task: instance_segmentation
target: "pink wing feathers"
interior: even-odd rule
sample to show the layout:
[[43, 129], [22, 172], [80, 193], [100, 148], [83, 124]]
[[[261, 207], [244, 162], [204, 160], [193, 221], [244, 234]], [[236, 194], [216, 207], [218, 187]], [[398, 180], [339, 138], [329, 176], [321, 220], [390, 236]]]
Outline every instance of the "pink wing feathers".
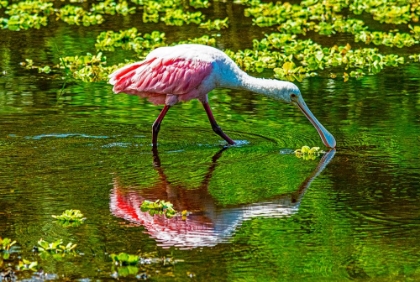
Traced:
[[167, 94], [177, 95], [179, 100], [184, 101], [196, 98], [201, 94], [198, 89], [203, 80], [211, 73], [212, 69], [211, 63], [195, 59], [177, 58], [160, 58], [152, 57], [140, 62], [134, 63], [126, 66], [116, 71], [110, 75], [110, 83], [114, 85], [113, 90], [116, 93], [124, 92], [128, 94], [138, 95], [142, 97], [146, 97], [156, 104], [164, 104]]

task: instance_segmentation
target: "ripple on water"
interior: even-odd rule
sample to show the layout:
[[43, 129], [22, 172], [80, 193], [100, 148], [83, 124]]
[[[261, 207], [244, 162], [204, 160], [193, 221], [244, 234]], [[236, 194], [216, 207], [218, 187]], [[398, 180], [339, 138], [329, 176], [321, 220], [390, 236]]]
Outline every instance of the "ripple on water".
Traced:
[[353, 147], [343, 149], [341, 156], [342, 160], [338, 159], [336, 164], [340, 166], [340, 161], [345, 160], [336, 172], [336, 179], [344, 179], [340, 182], [340, 200], [345, 204], [344, 209], [348, 217], [357, 224], [355, 228], [358, 233], [378, 237], [401, 238], [411, 238], [420, 228], [420, 223], [418, 219], [420, 214], [420, 208], [417, 200], [419, 195], [418, 184], [420, 177], [416, 161], [411, 160], [401, 163], [399, 157], [391, 156], [383, 145], [377, 148], [371, 147], [362, 147], [353, 151]]
[[[29, 139], [38, 140], [45, 138], [60, 138], [79, 137], [85, 138], [100, 139], [105, 139], [110, 138], [110, 136], [92, 135], [85, 134], [79, 133], [52, 133], [48, 134], [43, 134], [32, 136], [25, 136], [25, 139]], [[16, 135], [13, 136], [9, 135], [9, 137], [16, 137]]]
[[316, 132], [312, 132], [305, 134], [300, 134], [298, 135], [290, 133], [284, 133], [280, 132], [275, 137], [266, 135], [249, 132], [235, 131], [231, 131], [236, 133], [229, 134], [232, 138], [236, 135], [240, 135], [244, 138], [240, 140], [235, 140], [239, 146], [247, 145], [252, 144], [256, 145], [257, 144], [268, 143], [279, 147], [295, 149], [300, 148], [305, 145], [312, 146], [323, 146], [322, 142], [317, 133]]
[[136, 144], [125, 142], [115, 142], [111, 143], [101, 146], [103, 148], [110, 148], [117, 147], [122, 148], [135, 147], [142, 146], [142, 144]]

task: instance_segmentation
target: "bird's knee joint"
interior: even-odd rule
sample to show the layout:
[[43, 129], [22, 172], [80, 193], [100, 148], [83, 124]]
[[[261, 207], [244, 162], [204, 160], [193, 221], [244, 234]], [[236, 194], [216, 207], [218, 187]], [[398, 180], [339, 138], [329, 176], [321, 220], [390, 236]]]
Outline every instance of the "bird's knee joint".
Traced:
[[212, 128], [215, 133], [219, 134], [223, 132], [220, 126], [218, 125], [213, 126]]
[[154, 123], [152, 126], [152, 131], [155, 132], [159, 132], [160, 128], [160, 123]]

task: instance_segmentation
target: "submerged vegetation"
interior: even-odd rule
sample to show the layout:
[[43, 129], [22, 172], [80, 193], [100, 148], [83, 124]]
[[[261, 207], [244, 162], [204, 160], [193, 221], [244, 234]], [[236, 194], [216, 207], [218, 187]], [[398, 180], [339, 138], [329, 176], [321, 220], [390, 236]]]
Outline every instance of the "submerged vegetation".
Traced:
[[[420, 16], [420, 5], [415, 1], [364, 1], [330, 0], [326, 1], [308, 0], [295, 4], [287, 2], [263, 2], [259, 0], [236, 0], [235, 4], [244, 6], [244, 16], [249, 17], [256, 26], [278, 30], [266, 33], [264, 38], [253, 38], [253, 49], [231, 50], [224, 50], [244, 71], [261, 72], [267, 69], [272, 69], [275, 77], [287, 80], [301, 80], [308, 76], [322, 76], [332, 78], [340, 78], [346, 81], [350, 78], [360, 78], [367, 75], [374, 75], [389, 67], [418, 62], [419, 54], [401, 55], [401, 52], [381, 51], [371, 45], [395, 48], [408, 48], [419, 44], [420, 36], [420, 26], [416, 25]], [[35, 0], [29, 0], [11, 4], [3, 0], [1, 5], [6, 15], [0, 19], [0, 25], [3, 29], [18, 30], [33, 28], [43, 28], [55, 20], [69, 24], [86, 26], [103, 24], [110, 16], [141, 16], [144, 23], [163, 23], [169, 26], [195, 25], [210, 31], [228, 29], [229, 18], [219, 19], [207, 19], [203, 11], [212, 5], [212, 1], [194, 0], [186, 1], [176, 0], [146, 1], [134, 0], [130, 2], [108, 0], [86, 6], [72, 2], [63, 6], [50, 2]], [[212, 45], [216, 45], [216, 39], [208, 35], [179, 42], [166, 42], [165, 33], [158, 31], [142, 34], [134, 27], [129, 29], [117, 31], [111, 30], [105, 31], [98, 35], [95, 44], [96, 54], [86, 53], [71, 57], [66, 55], [55, 65], [36, 67], [39, 72], [49, 73], [52, 68], [70, 69], [74, 78], [86, 81], [105, 81], [108, 74], [123, 64], [144, 58], [146, 54], [157, 47], [188, 42]], [[353, 41], [346, 44], [337, 44], [326, 46], [314, 41], [312, 38], [330, 37], [338, 33], [345, 33], [353, 35]], [[129, 60], [118, 65], [109, 65], [107, 59], [119, 48], [134, 51], [135, 55]], [[378, 24], [371, 28], [359, 17], [363, 14], [370, 14]], [[384, 23], [393, 27], [387, 30], [377, 30], [380, 24]], [[25, 66], [33, 66], [33, 61]], [[107, 52], [106, 57], [100, 52]]]

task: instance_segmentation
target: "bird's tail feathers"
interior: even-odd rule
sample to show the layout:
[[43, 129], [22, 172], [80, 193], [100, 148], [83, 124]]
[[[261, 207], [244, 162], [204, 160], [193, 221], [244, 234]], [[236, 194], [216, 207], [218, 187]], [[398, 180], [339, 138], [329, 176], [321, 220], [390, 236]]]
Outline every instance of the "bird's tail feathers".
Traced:
[[122, 92], [130, 83], [131, 85], [131, 79], [136, 71], [143, 63], [144, 62], [137, 62], [128, 65], [122, 68], [115, 71], [109, 75], [110, 80], [109, 81], [110, 85], [114, 85], [113, 90], [116, 93]]

